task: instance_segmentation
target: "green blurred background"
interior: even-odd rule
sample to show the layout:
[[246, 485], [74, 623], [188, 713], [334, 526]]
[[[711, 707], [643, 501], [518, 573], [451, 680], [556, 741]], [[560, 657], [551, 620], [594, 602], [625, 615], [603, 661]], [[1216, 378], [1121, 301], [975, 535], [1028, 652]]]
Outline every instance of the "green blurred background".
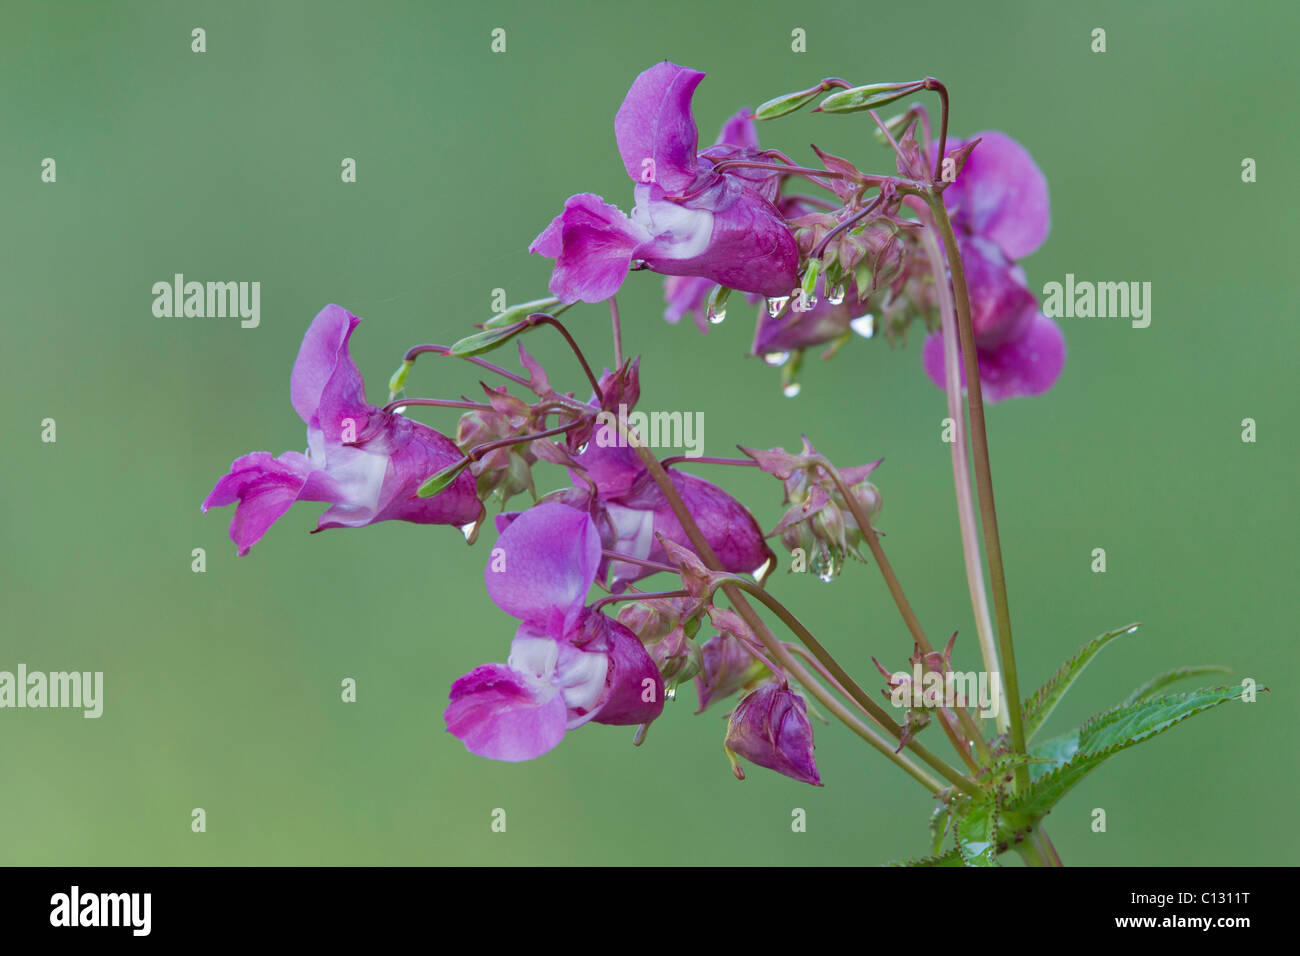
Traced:
[[[1293, 3], [1013, 3], [635, 4], [6, 2], [0, 24], [0, 193], [6, 321], [0, 364], [7, 466], [1, 471], [3, 617], [0, 668], [104, 670], [105, 716], [94, 722], [73, 711], [0, 711], [0, 862], [20, 864], [875, 863], [924, 851], [928, 795], [836, 724], [816, 732], [823, 790], [756, 769], [739, 784], [721, 754], [722, 710], [694, 718], [693, 691], [671, 706], [638, 750], [628, 729], [589, 726], [531, 765], [502, 765], [472, 757], [442, 729], [448, 683], [478, 663], [503, 659], [515, 625], [488, 601], [480, 580], [491, 533], [469, 550], [454, 529], [393, 524], [309, 536], [318, 508], [299, 505], [243, 560], [226, 536], [229, 509], [201, 516], [198, 504], [237, 454], [302, 448], [304, 430], [288, 402], [288, 374], [304, 329], [323, 304], [336, 301], [365, 318], [353, 348], [376, 402], [406, 346], [454, 339], [485, 317], [494, 287], [518, 301], [543, 294], [550, 264], [525, 249], [570, 193], [589, 190], [629, 208], [632, 194], [614, 145], [612, 117], [635, 74], [663, 57], [709, 72], [695, 103], [703, 139], [736, 109], [836, 74], [860, 83], [938, 75], [952, 90], [954, 134], [1001, 127], [1030, 148], [1051, 183], [1053, 234], [1025, 265], [1033, 288], [1073, 271], [1079, 279], [1152, 281], [1153, 323], [1064, 318], [1070, 361], [1050, 395], [993, 407], [989, 426], [1023, 685], [1028, 692], [1091, 635], [1137, 619], [1146, 627], [1099, 658], [1046, 729], [1059, 733], [1173, 665], [1222, 663], [1273, 688], [1255, 706], [1226, 706], [1118, 757], [1072, 792], [1048, 821], [1067, 864], [1271, 864], [1296, 862], [1295, 527], [1296, 210], [1293, 37], [1300, 22]], [[831, 363], [809, 361], [800, 398], [782, 398], [774, 371], [745, 356], [752, 328], [739, 310], [707, 336], [663, 323], [660, 281], [641, 273], [621, 293], [628, 350], [642, 353], [644, 407], [706, 411], [706, 455], [796, 442], [801, 431], [844, 465], [880, 457], [887, 549], [930, 634], [960, 630], [959, 664], [980, 666], [966, 595], [940, 393], [920, 372], [919, 347], [855, 340]], [[835, 583], [782, 574], [774, 586], [854, 674], [873, 687], [871, 655], [900, 664], [911, 646], [874, 568], [854, 565]], [[155, 319], [150, 286], [178, 271], [193, 279], [261, 281], [261, 327], [243, 330], [236, 319]], [[762, 128], [763, 140], [807, 161], [810, 141], [876, 170], [891, 166], [863, 119], [799, 115]], [[425, 359], [410, 376], [409, 394], [449, 396], [476, 389], [474, 369]], [[771, 526], [780, 514], [777, 487], [748, 472], [716, 474]], [[581, 306], [570, 323], [593, 356], [609, 361], [606, 310]], [[552, 336], [528, 341], [559, 383], [580, 388], [575, 366]], [[358, 183], [340, 183], [342, 157], [358, 160]], [[339, 702], [343, 677], [358, 680], [358, 703]], [[1107, 549], [1108, 573], [1090, 573], [1092, 548]], [[42, 158], [57, 159], [57, 184], [39, 181]], [[1090, 52], [1092, 28], [1107, 29], [1108, 53]], [[57, 444], [39, 441], [43, 418], [57, 419]], [[1258, 160], [1258, 183], [1240, 182], [1245, 156]], [[1258, 443], [1240, 441], [1242, 418], [1258, 421]], [[207, 833], [191, 833], [191, 808], [207, 810]], [[207, 53], [190, 52], [192, 28], [207, 30]], [[507, 30], [507, 53], [489, 52], [494, 27]], [[807, 833], [790, 832], [794, 807], [808, 810]], [[1107, 810], [1108, 832], [1091, 833], [1092, 808]], [[490, 832], [493, 808], [508, 811], [507, 833]], [[450, 432], [454, 411], [419, 416]], [[807, 30], [807, 53], [791, 52], [793, 28]], [[196, 547], [207, 549], [207, 573], [190, 571]]]

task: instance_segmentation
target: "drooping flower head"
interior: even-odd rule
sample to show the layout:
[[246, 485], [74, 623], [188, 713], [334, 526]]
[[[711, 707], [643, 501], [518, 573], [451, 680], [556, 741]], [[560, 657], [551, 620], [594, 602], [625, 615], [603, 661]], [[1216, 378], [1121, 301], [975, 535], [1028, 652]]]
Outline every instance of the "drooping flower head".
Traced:
[[589, 516], [577, 510], [554, 502], [538, 504], [509, 523], [502, 531], [485, 570], [485, 584], [495, 605], [520, 621], [507, 663], [480, 665], [453, 683], [445, 719], [448, 731], [462, 740], [471, 752], [491, 759], [517, 761], [532, 759], [556, 747], [566, 732], [590, 721], [611, 724], [638, 724], [652, 722], [663, 710], [663, 687], [659, 672], [638, 639], [626, 627], [584, 604], [601, 562], [601, 538]]
[[453, 441], [422, 424], [366, 403], [363, 380], [348, 350], [349, 337], [361, 320], [337, 305], [328, 305], [315, 317], [305, 336], [291, 374], [291, 399], [294, 408], [307, 426], [308, 453], [287, 452], [276, 458], [265, 452], [255, 452], [236, 459], [205, 500], [202, 510], [236, 503], [229, 534], [243, 556], [296, 501], [322, 501], [332, 505], [320, 518], [316, 531], [339, 527], [358, 527], [385, 520], [462, 526], [478, 521], [483, 512], [471, 476], [465, 474], [431, 498], [416, 498], [415, 491], [425, 479], [461, 457]]
[[718, 163], [753, 151], [745, 132], [733, 123], [724, 128], [723, 136], [741, 139], [698, 153], [698, 134], [690, 102], [704, 74], [665, 62], [648, 69], [637, 77], [616, 116], [615, 131], [620, 155], [635, 186], [636, 205], [630, 218], [595, 194], [576, 194], [566, 202], [564, 211], [535, 239], [529, 251], [557, 259], [549, 288], [564, 301], [600, 302], [617, 292], [634, 261], [662, 275], [703, 277], [729, 288], [766, 295], [785, 295], [797, 282], [798, 252], [788, 226], [773, 204], [777, 183], [773, 175], [746, 168], [713, 171]]

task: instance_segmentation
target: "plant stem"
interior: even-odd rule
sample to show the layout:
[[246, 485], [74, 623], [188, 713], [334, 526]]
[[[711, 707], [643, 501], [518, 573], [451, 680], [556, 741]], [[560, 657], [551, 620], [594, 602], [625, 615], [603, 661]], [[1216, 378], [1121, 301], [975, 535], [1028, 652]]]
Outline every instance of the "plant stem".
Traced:
[[[734, 575], [726, 575], [736, 587], [746, 591], [772, 611], [808, 648], [855, 700], [876, 721], [898, 740], [902, 740], [902, 729], [877, 702], [870, 697], [843, 669], [811, 633], [779, 600], [755, 583]], [[906, 746], [926, 763], [968, 794], [977, 794], [973, 784], [918, 742], [911, 740]]]
[[609, 300], [612, 326], [614, 350], [614, 366], [617, 368], [623, 365], [622, 339], [620, 316], [616, 298], [612, 295]]
[[592, 370], [584, 354], [563, 323], [550, 314], [542, 313], [533, 313], [524, 322], [531, 325], [547, 324], [559, 331], [578, 360], [592, 387], [596, 396], [597, 403], [603, 403], [603, 396], [599, 383]]
[[493, 406], [483, 403], [467, 401], [418, 398], [392, 400], [380, 409], [381, 412], [392, 413], [398, 408], [410, 406], [418, 406], [441, 407], [493, 411]]
[[[930, 260], [940, 307], [945, 366], [945, 385], [949, 417], [954, 424], [955, 438], [952, 448], [952, 464], [964, 560], [976, 630], [986, 673], [1000, 673], [998, 652], [993, 633], [985, 587], [969, 470], [968, 447], [965, 413], [961, 395], [957, 323], [955, 307], [946, 276], [946, 266], [933, 229], [933, 223], [930, 219], [922, 233], [922, 240]], [[997, 718], [998, 731], [1005, 733], [1009, 727], [1009, 714], [1004, 694], [998, 703]], [[1000, 696], [1004, 689], [999, 685]]]
[[[1024, 755], [1026, 749], [1004, 569], [994, 501], [983, 401], [968, 289], [955, 236], [941, 196], [932, 190], [927, 190], [924, 197], [941, 232], [946, 249], [955, 294], [962, 355], [965, 368], [976, 480], [997, 625], [1003, 679], [1008, 702], [1009, 730], [1013, 752]], [[1029, 785], [1028, 766], [1021, 764], [1016, 767], [1015, 776], [1018, 791]]]
[[[790, 673], [822, 704], [855, 733], [933, 792], [943, 788], [936, 781], [901, 754], [896, 753], [878, 733], [865, 725], [818, 683], [812, 675], [782, 645], [749, 603], [735, 581], [727, 581], [720, 586], [737, 612], [763, 644], [768, 653]], [[629, 433], [624, 423], [618, 422], [619, 431], [634, 450], [658, 487], [703, 563], [714, 571], [722, 571], [721, 563], [699, 529], [668, 476], [653, 453]], [[980, 792], [974, 784], [922, 749], [916, 751], [923, 760], [928, 756], [934, 761], [931, 765], [965, 792], [976, 795]], [[761, 593], [757, 585], [752, 586]]]
[[[462, 356], [457, 357], [495, 373], [522, 386], [528, 387], [529, 382], [521, 377], [477, 356]], [[450, 351], [450, 347], [436, 344], [426, 344], [413, 347], [406, 352], [403, 360], [411, 364], [417, 356], [427, 353], [432, 353], [445, 357]]]
[[1034, 824], [1028, 837], [1015, 847], [1027, 866], [1046, 867], [1064, 867], [1064, 865], [1041, 822]]
[[831, 477], [863, 534], [881, 571], [892, 597], [914, 640], [924, 653], [932, 653], [933, 649], [902, 589], [901, 585], [880, 544], [877, 535], [861, 505], [830, 462], [823, 460], [817, 463]]

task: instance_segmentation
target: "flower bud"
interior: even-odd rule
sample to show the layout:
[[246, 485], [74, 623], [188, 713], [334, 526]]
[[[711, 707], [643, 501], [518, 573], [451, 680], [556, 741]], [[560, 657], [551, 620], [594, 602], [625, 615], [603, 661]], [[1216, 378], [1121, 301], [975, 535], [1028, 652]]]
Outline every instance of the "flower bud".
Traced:
[[765, 102], [754, 111], [754, 120], [768, 120], [777, 118], [796, 111], [806, 105], [818, 96], [823, 90], [823, 86], [819, 85], [808, 90], [791, 93], [776, 97]]
[[765, 684], [745, 697], [731, 714], [724, 746], [730, 752], [740, 756], [759, 766], [771, 769], [797, 780], [817, 786], [821, 784], [814, 757], [813, 735], [804, 700], [783, 682]]

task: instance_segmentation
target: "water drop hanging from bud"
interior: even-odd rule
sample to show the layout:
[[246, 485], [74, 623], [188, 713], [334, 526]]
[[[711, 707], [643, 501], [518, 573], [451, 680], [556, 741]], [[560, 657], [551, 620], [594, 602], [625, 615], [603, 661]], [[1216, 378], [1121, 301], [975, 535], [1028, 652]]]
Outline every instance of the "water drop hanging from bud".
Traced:
[[827, 300], [830, 305], [839, 305], [844, 301], [846, 293], [843, 285], [837, 285], [829, 289], [827, 293]]
[[676, 688], [672, 687], [667, 689], [664, 694], [665, 700], [670, 701], [675, 700], [676, 696]]
[[875, 316], [869, 313], [861, 316], [850, 321], [850, 328], [859, 335], [869, 339], [873, 337], [875, 332]]
[[768, 365], [774, 367], [779, 367], [784, 365], [790, 358], [790, 353], [786, 351], [781, 351], [777, 352], [765, 353], [762, 360]]
[[785, 397], [790, 398], [796, 397], [801, 392], [801, 385], [797, 382], [788, 382], [783, 384], [782, 389], [782, 393]]
[[767, 299], [767, 309], [770, 317], [775, 318], [779, 315], [786, 306], [790, 299], [787, 295], [782, 297], [772, 297]]
[[477, 536], [480, 525], [481, 524], [477, 521], [459, 527], [468, 544], [473, 544]]
[[717, 309], [710, 307], [707, 310], [707, 319], [710, 324], [715, 325], [721, 324], [725, 320], [726, 314], [725, 308]]

